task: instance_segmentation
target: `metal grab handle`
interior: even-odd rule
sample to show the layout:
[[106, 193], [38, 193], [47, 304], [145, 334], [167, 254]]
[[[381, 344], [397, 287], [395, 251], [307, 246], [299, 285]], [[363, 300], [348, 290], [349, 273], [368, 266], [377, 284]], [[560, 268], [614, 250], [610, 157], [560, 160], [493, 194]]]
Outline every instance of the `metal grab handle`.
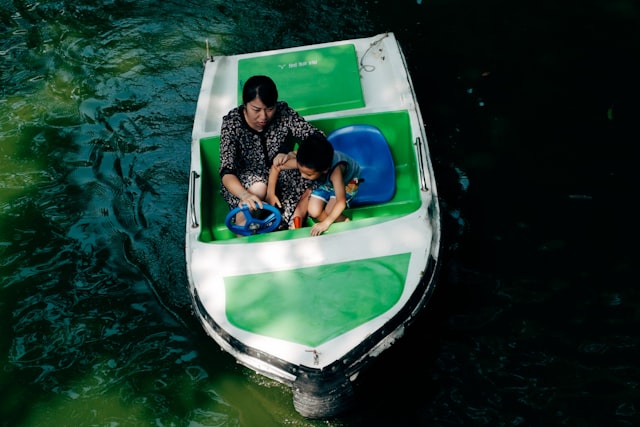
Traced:
[[195, 180], [201, 176], [195, 171], [192, 171], [191, 176], [191, 181], [190, 185], [191, 187], [191, 204], [190, 208], [191, 212], [191, 223], [192, 221], [191, 227], [196, 228], [199, 226], [196, 214], [195, 195], [196, 195], [195, 188]]
[[422, 141], [420, 137], [416, 137], [416, 143], [418, 155], [419, 167], [419, 172], [421, 184], [421, 190], [426, 191], [428, 190], [425, 173], [425, 167], [423, 153]]

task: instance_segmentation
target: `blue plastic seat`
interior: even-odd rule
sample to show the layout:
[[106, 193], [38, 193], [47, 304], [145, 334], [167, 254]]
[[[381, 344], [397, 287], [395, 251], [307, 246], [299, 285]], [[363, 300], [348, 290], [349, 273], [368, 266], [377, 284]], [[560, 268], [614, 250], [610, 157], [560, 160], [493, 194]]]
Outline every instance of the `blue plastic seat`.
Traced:
[[395, 171], [393, 159], [387, 142], [384, 136], [377, 127], [369, 125], [350, 125], [333, 131], [327, 137], [335, 149], [349, 155], [360, 164], [362, 171], [361, 177], [364, 181], [360, 184], [358, 192], [351, 202], [352, 207], [370, 204], [374, 204], [388, 202], [395, 194]]

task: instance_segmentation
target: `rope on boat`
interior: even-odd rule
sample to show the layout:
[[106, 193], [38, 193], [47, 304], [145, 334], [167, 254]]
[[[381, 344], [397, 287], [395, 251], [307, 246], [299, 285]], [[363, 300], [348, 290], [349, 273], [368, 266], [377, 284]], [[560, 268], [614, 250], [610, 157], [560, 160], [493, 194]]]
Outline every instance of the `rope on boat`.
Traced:
[[[386, 33], [384, 35], [377, 40], [373, 41], [370, 45], [369, 47], [362, 56], [360, 60], [360, 69], [367, 72], [372, 72], [376, 69], [374, 65], [365, 65], [363, 62], [365, 57], [370, 53], [373, 48], [382, 42], [382, 40], [389, 36], [389, 35], [390, 34]], [[379, 48], [379, 52], [383, 51]], [[382, 59], [384, 60], [384, 55]]]

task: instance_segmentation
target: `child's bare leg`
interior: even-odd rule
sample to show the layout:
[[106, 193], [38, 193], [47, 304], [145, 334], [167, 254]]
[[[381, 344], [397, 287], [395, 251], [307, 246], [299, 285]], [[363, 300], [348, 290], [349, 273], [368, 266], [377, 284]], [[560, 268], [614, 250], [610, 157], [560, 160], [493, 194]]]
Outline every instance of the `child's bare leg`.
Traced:
[[324, 211], [324, 206], [325, 204], [323, 200], [316, 198], [310, 197], [308, 201], [308, 215], [316, 221], [321, 221], [326, 218], [326, 214]]
[[[327, 217], [330, 214], [334, 207], [336, 203], [336, 199], [332, 197], [327, 204], [324, 210], [323, 214], [323, 219]], [[333, 222], [343, 222], [349, 219], [342, 214]]]

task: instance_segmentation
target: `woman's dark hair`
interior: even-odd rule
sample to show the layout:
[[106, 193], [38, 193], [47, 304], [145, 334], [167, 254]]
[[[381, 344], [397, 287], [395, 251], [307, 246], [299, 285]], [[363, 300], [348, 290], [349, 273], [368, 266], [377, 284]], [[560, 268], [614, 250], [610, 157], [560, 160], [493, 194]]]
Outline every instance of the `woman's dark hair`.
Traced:
[[270, 77], [262, 75], [256, 75], [249, 78], [244, 85], [242, 94], [243, 104], [246, 104], [257, 97], [268, 107], [274, 107], [278, 98], [278, 93], [276, 85]]
[[324, 135], [320, 133], [314, 133], [301, 143], [297, 152], [297, 161], [299, 165], [306, 167], [315, 171], [322, 172], [326, 171], [332, 166], [334, 152], [334, 148]]

